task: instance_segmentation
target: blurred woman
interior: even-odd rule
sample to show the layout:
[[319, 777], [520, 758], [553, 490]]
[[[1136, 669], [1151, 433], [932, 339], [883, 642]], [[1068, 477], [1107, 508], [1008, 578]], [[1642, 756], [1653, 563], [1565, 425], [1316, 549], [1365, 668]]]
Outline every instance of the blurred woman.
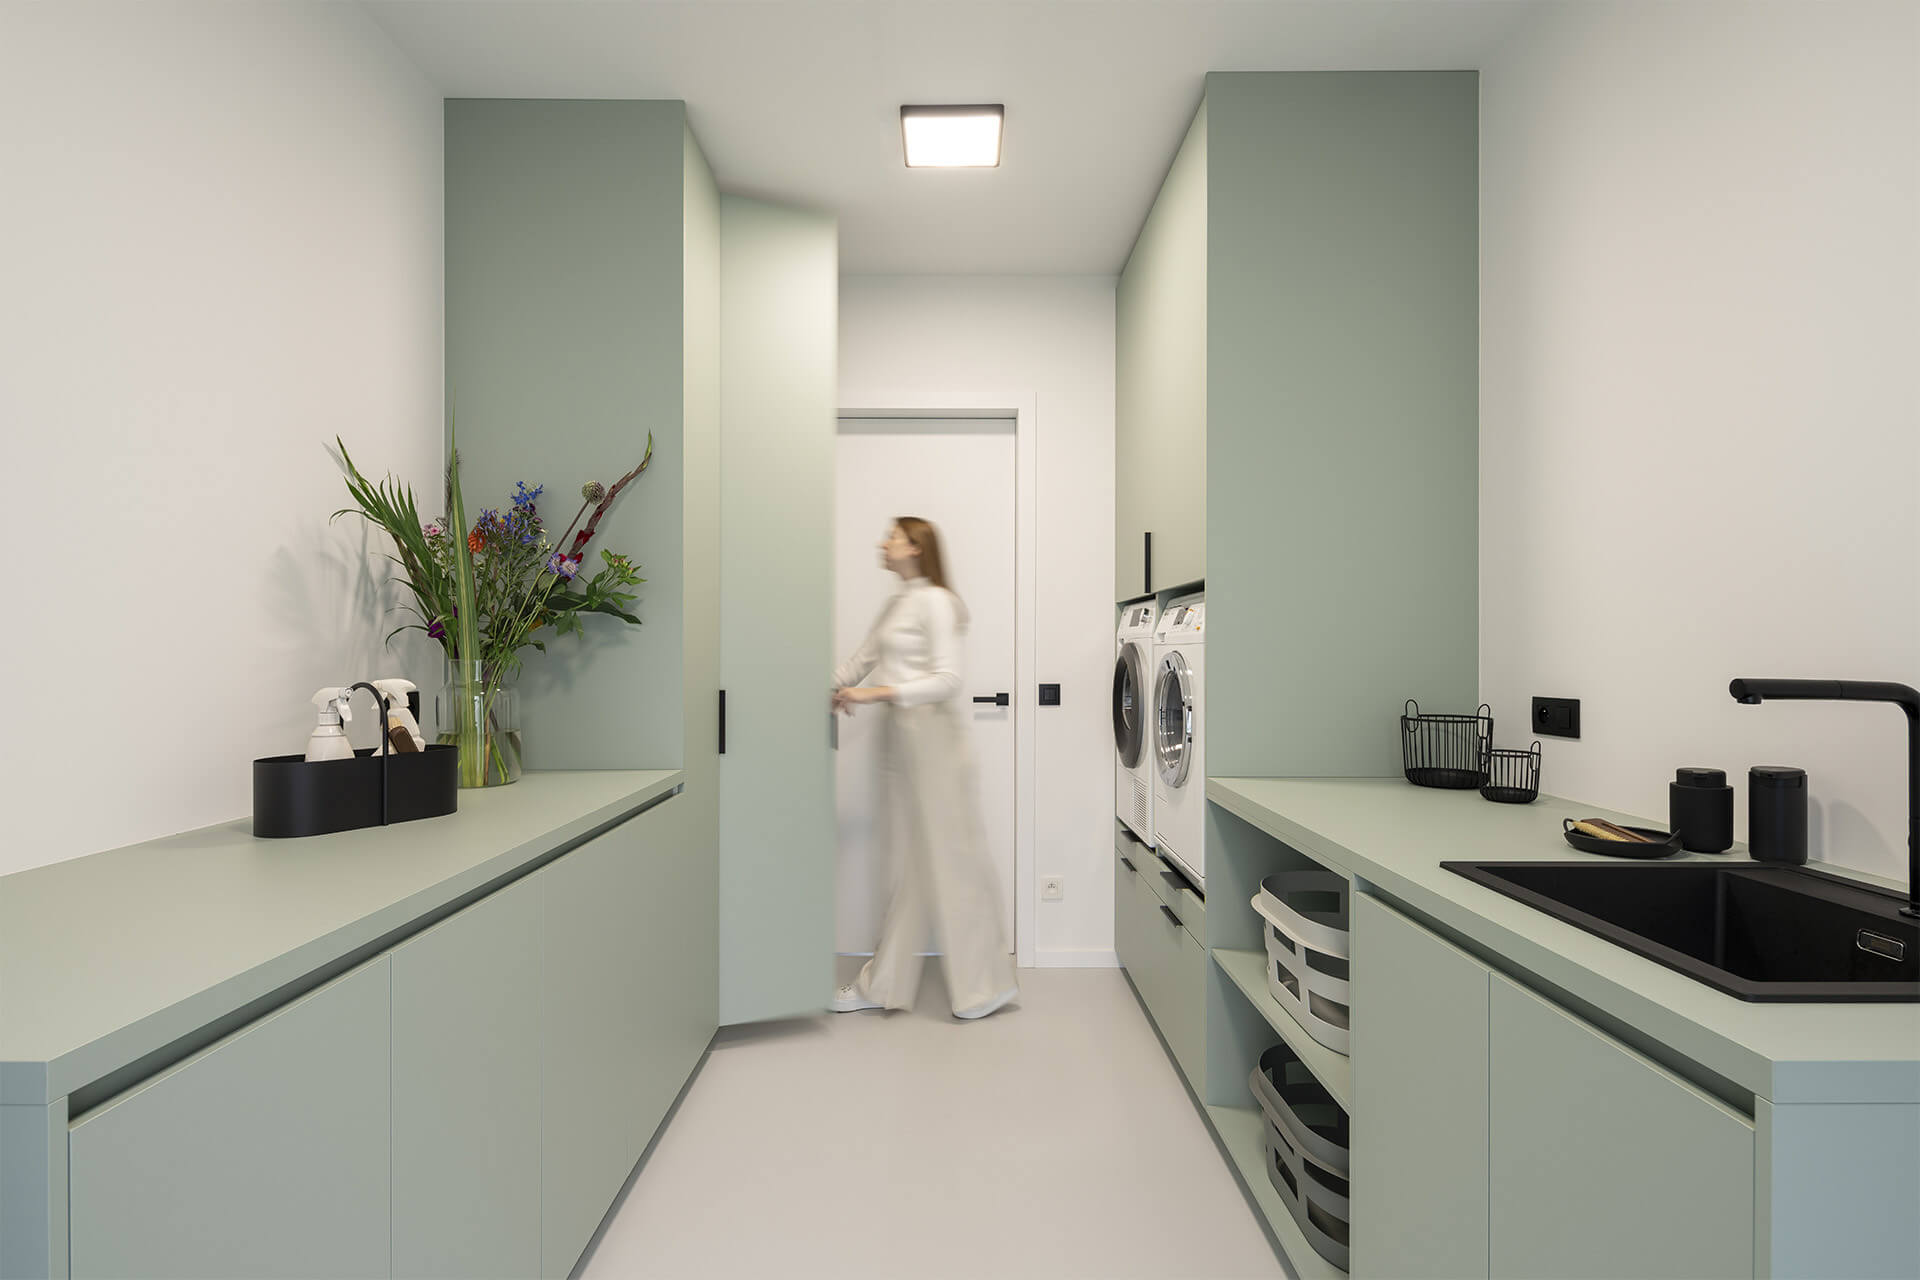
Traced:
[[1013, 963], [1001, 925], [999, 893], [979, 814], [969, 723], [961, 701], [960, 638], [967, 620], [964, 606], [948, 587], [938, 535], [931, 523], [915, 517], [899, 517], [879, 547], [883, 564], [901, 583], [859, 649], [834, 672], [833, 708], [851, 715], [858, 706], [875, 705], [885, 717], [880, 731], [877, 831], [890, 847], [894, 883], [876, 952], [854, 983], [839, 988], [828, 1008], [836, 1013], [879, 1008], [911, 1009], [917, 993], [930, 924], [941, 953], [954, 1015], [968, 1020], [992, 1013], [1018, 997]]

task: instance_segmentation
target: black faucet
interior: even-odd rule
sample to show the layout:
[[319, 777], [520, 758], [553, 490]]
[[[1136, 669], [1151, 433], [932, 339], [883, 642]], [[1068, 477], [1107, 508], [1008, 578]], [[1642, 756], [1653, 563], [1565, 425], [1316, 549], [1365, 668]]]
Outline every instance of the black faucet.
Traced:
[[1908, 904], [1901, 908], [1902, 915], [1920, 919], [1920, 691], [1903, 684], [1888, 682], [1736, 678], [1729, 684], [1729, 692], [1737, 702], [1756, 705], [1768, 699], [1870, 701], [1898, 703], [1907, 716], [1909, 732], [1908, 817]]

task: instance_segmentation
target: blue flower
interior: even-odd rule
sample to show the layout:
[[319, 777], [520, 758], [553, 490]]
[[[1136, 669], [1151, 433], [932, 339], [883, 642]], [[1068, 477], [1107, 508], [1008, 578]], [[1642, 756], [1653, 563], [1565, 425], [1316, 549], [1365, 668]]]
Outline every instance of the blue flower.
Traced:
[[543, 485], [529, 489], [524, 481], [516, 481], [513, 503], [514, 508], [530, 511], [536, 501], [544, 491]]
[[561, 578], [569, 580], [573, 579], [578, 571], [581, 561], [580, 556], [569, 556], [557, 551], [551, 555], [547, 564], [548, 571]]

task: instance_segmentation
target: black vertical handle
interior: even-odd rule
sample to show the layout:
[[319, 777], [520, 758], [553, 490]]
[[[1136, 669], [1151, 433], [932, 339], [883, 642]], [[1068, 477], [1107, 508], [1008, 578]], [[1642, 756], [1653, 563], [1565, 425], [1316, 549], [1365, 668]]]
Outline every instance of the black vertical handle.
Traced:
[[718, 754], [723, 755], [727, 754], [727, 690], [721, 689], [718, 694]]
[[385, 695], [371, 684], [366, 682], [355, 682], [348, 690], [366, 689], [374, 698], [381, 717], [381, 739], [379, 749], [381, 764], [381, 825], [389, 825], [389, 759], [392, 749], [390, 738], [391, 727]]
[[1149, 530], [1143, 534], [1144, 545], [1143, 554], [1143, 571], [1144, 575], [1143, 594], [1152, 594], [1152, 534]]

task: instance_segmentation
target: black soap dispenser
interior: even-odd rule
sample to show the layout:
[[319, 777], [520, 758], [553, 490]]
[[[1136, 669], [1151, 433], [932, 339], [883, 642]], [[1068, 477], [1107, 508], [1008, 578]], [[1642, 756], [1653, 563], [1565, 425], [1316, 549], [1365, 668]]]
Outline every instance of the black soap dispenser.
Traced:
[[1802, 866], [1807, 860], [1808, 818], [1808, 778], [1805, 770], [1789, 766], [1762, 765], [1751, 767], [1749, 775], [1749, 852], [1756, 861]]
[[1688, 852], [1721, 853], [1733, 844], [1733, 792], [1722, 769], [1679, 768], [1670, 787], [1670, 826]]

